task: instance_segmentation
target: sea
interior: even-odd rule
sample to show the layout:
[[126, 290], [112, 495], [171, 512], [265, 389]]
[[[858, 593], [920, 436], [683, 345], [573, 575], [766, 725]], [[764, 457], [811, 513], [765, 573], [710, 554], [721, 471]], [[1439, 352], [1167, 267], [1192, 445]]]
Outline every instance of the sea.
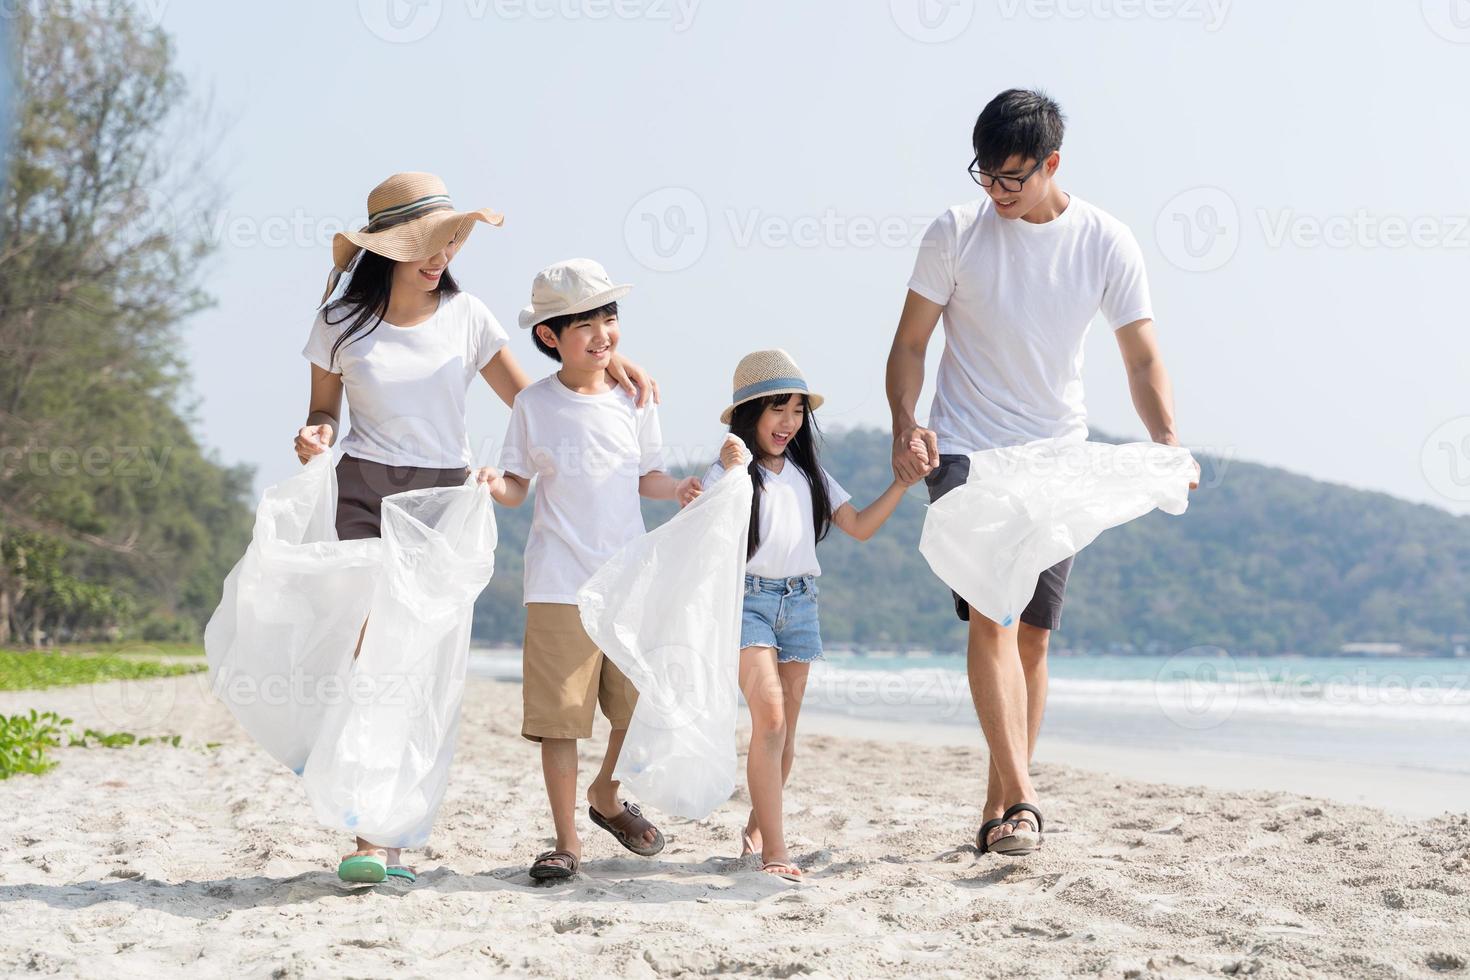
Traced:
[[[1225, 751], [1287, 759], [1382, 766], [1470, 776], [1470, 658], [1366, 657], [1240, 657], [1207, 648], [1171, 656], [1075, 655], [1050, 657], [1044, 736], [1102, 745]], [[825, 660], [813, 666], [803, 710], [885, 722], [977, 727], [962, 653], [886, 652], [828, 649]], [[519, 649], [474, 648], [470, 670], [480, 676], [520, 681], [521, 667]]]

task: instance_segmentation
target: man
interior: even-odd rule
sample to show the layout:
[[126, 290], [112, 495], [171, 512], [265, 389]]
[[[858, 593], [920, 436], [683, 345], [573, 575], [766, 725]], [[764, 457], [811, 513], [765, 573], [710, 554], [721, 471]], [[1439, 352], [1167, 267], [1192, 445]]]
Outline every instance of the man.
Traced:
[[[1084, 337], [1099, 311], [1118, 340], [1137, 413], [1155, 442], [1177, 446], [1170, 383], [1158, 350], [1144, 267], [1138, 245], [1125, 225], [1056, 184], [1064, 124], [1058, 104], [1040, 92], [1012, 89], [998, 95], [981, 112], [973, 132], [974, 161], [969, 170], [987, 196], [946, 210], [926, 231], [887, 364], [887, 389], [893, 420], [893, 468], [899, 479], [925, 477], [932, 501], [965, 482], [972, 452], [1057, 437], [1087, 436], [1081, 376]], [[1047, 685], [1046, 656], [1050, 631], [1058, 628], [1071, 557], [1040, 574], [1034, 595], [1016, 624], [1003, 626], [973, 611], [956, 595], [956, 613], [969, 623], [967, 666], [971, 693], [991, 757], [978, 850], [1009, 854], [1029, 854], [1040, 842], [1044, 824], [1027, 768], [1040, 730]], [[942, 315], [946, 337], [928, 427], [918, 425], [915, 413], [929, 340]]]

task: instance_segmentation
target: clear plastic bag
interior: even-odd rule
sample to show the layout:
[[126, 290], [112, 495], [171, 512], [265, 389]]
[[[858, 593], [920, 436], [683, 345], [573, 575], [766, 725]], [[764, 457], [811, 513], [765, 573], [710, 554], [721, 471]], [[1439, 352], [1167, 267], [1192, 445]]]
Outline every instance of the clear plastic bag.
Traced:
[[586, 582], [577, 595], [582, 622], [589, 636], [639, 691], [639, 698], [613, 775], [644, 801], [667, 813], [697, 819], [706, 816], [729, 798], [735, 786], [739, 656], [742, 589], [752, 493], [749, 471], [744, 464], [728, 470], [668, 522], [623, 547]]
[[[380, 539], [337, 542], [334, 525], [337, 481], [328, 454], [321, 454], [296, 475], [267, 491], [258, 511], [254, 541], [227, 580], [224, 597], [205, 634], [215, 690], [248, 732], [276, 757], [302, 775], [315, 812], [324, 823], [387, 847], [417, 846], [426, 840], [447, 783], [463, 693], [473, 601], [491, 578], [496, 531], [491, 497], [471, 479], [461, 486], [404, 492], [383, 499]], [[280, 676], [291, 682], [284, 700], [239, 696], [280, 684]], [[351, 657], [366, 620], [359, 658]]]
[[1157, 508], [1176, 516], [1186, 512], [1189, 484], [1198, 472], [1189, 450], [1150, 443], [1114, 445], [1076, 440], [1042, 440], [1019, 446], [971, 453], [967, 483], [948, 492], [928, 508], [919, 548], [935, 574], [984, 616], [1002, 625], [1010, 625], [1029, 602], [1041, 571], [1080, 551], [1104, 530], [1128, 522]]

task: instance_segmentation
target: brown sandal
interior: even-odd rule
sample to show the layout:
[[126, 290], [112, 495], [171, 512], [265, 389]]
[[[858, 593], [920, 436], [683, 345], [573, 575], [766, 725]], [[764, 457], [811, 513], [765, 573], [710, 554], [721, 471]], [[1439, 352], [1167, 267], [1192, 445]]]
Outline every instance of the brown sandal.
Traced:
[[[634, 853], [646, 857], [658, 854], [665, 847], [665, 840], [661, 832], [643, 816], [639, 805], [624, 801], [623, 812], [612, 818], [606, 818], [597, 812], [596, 808], [589, 805], [588, 814], [593, 823], [615, 837], [625, 848]], [[649, 830], [654, 830], [655, 837], [651, 843], [644, 843], [642, 837]]]
[[534, 880], [561, 880], [573, 877], [579, 870], [580, 862], [576, 855], [566, 850], [551, 850], [538, 855], [529, 870], [529, 876]]

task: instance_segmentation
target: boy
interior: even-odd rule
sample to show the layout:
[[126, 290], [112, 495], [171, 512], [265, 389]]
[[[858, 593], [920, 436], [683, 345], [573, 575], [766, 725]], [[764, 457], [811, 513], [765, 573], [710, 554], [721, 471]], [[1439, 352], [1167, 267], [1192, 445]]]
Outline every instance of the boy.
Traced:
[[653, 402], [639, 409], [634, 399], [606, 378], [620, 335], [617, 302], [632, 286], [613, 284], [602, 266], [588, 259], [571, 259], [545, 268], [534, 279], [531, 304], [520, 312], [520, 326], [531, 330], [536, 348], [562, 365], [558, 371], [516, 395], [500, 462], [501, 473], [489, 485], [497, 503], [518, 507], [525, 499], [532, 476], [539, 477], [532, 527], [525, 547], [524, 600], [527, 610], [524, 645], [523, 736], [541, 744], [542, 767], [556, 832], [555, 848], [537, 856], [528, 873], [535, 880], [570, 878], [580, 869], [581, 845], [576, 828], [577, 740], [591, 737], [595, 703], [613, 727], [601, 769], [587, 790], [588, 817], [632, 852], [648, 857], [661, 852], [665, 839], [634, 804], [620, 802], [613, 773], [638, 692], [592, 642], [581, 625], [576, 595], [581, 585], [621, 546], [645, 532], [638, 498], [674, 499], [684, 483], [662, 471], [660, 427]]

